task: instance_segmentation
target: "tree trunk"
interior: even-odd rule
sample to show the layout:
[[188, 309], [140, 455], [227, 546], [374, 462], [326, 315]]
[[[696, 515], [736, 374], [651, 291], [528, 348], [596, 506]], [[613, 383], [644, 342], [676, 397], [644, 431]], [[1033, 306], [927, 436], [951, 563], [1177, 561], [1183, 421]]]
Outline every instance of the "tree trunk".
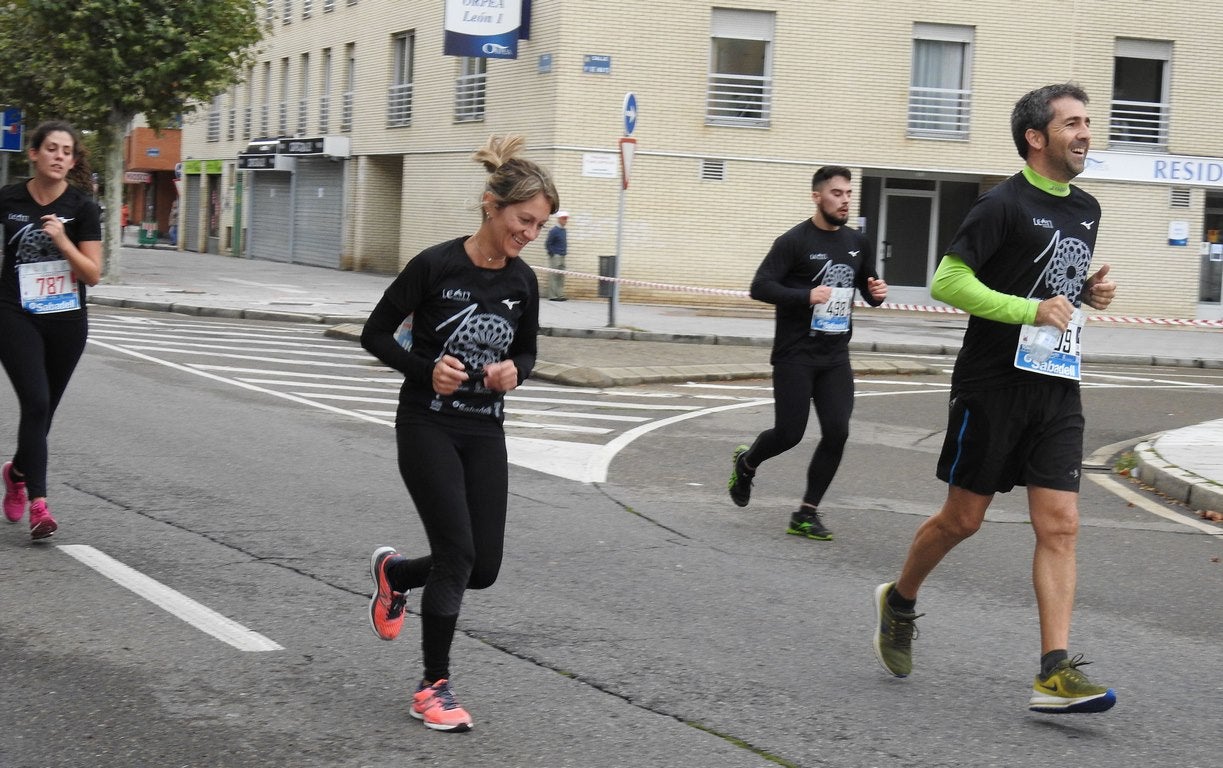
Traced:
[[106, 160], [105, 201], [106, 212], [103, 224], [103, 281], [114, 284], [122, 282], [121, 248], [122, 244], [121, 211], [123, 196], [124, 162], [123, 150], [126, 131], [132, 117], [112, 110], [110, 119], [101, 132], [101, 144]]

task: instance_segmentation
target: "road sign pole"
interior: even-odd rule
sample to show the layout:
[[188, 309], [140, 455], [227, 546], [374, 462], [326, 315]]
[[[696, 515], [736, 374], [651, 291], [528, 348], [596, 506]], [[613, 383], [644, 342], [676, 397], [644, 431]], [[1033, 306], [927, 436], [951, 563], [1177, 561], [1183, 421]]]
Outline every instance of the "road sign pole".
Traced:
[[611, 287], [609, 293], [609, 327], [616, 327], [616, 312], [619, 300], [619, 282], [627, 191], [636, 139], [631, 138], [637, 119], [637, 106], [635, 93], [629, 92], [625, 94], [622, 111], [625, 135], [620, 141], [621, 190], [619, 197], [619, 209], [617, 221], [616, 243], [610, 271]]
[[616, 327], [616, 312], [619, 295], [619, 279], [626, 200], [626, 188], [623, 184], [619, 195], [619, 210], [617, 223], [616, 244], [610, 272], [612, 278], [609, 303], [609, 327]]

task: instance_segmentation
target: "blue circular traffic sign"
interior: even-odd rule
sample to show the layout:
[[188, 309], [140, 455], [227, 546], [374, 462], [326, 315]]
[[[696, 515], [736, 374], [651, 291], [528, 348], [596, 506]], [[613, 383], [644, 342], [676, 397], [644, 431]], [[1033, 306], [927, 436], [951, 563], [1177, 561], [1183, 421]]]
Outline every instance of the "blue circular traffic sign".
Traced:
[[637, 102], [634, 92], [629, 92], [625, 95], [623, 113], [624, 119], [625, 135], [631, 135], [634, 131], [637, 119]]

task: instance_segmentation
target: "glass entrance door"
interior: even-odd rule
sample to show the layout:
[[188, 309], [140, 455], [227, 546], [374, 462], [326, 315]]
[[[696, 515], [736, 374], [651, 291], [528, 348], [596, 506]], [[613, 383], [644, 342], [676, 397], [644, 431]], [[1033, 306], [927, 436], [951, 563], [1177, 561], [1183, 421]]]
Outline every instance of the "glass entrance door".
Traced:
[[1208, 195], [1204, 226], [1205, 230], [1203, 241], [1207, 244], [1200, 258], [1200, 290], [1199, 301], [1204, 303], [1219, 304], [1223, 298], [1223, 207], [1211, 207], [1212, 204], [1223, 203], [1223, 200], [1217, 200]]
[[903, 192], [887, 190], [884, 195], [878, 258], [881, 276], [892, 286], [925, 288], [932, 273], [931, 256], [932, 252], [934, 192], [908, 191]]

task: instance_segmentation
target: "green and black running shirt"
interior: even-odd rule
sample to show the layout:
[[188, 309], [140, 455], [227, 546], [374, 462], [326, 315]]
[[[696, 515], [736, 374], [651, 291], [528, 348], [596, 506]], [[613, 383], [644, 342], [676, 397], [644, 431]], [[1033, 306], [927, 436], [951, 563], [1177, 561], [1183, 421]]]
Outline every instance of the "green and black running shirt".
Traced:
[[[1061, 294], [1078, 306], [1092, 259], [1101, 213], [1100, 206], [1094, 197], [1074, 185], [1056, 185], [1069, 192], [1063, 196], [1035, 186], [1021, 171], [982, 195], [972, 207], [945, 253], [959, 257], [985, 286], [995, 291], [1040, 301]], [[955, 388], [982, 389], [1021, 383], [1039, 375], [1013, 367], [1021, 326], [971, 316], [955, 366], [952, 383]]]

